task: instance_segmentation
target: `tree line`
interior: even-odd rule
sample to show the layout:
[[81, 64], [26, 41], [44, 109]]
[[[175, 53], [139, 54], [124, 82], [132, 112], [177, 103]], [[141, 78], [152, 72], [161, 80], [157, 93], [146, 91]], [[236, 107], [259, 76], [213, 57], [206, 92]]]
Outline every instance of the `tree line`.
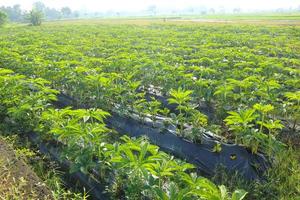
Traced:
[[8, 21], [13, 22], [18, 22], [20, 23], [29, 22], [33, 25], [40, 25], [42, 20], [56, 20], [60, 19], [77, 18], [79, 17], [79, 12], [77, 11], [73, 11], [68, 7], [63, 7], [60, 9], [51, 8], [46, 6], [44, 3], [40, 2], [35, 2], [32, 7], [32, 10], [28, 11], [26, 10], [22, 10], [21, 6], [18, 4], [11, 6], [4, 6], [0, 7], [0, 25], [2, 25], [6, 22]]

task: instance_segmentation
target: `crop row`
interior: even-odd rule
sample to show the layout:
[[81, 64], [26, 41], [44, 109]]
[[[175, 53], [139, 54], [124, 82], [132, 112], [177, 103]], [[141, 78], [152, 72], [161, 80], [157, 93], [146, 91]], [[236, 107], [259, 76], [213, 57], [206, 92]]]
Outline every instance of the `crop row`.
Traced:
[[103, 121], [109, 114], [103, 110], [97, 109], [85, 109], [71, 110], [70, 108], [60, 109], [54, 109], [50, 102], [56, 99], [57, 91], [50, 89], [47, 85], [50, 83], [42, 79], [34, 79], [13, 73], [13, 71], [5, 69], [0, 69], [0, 85], [1, 111], [0, 115], [7, 126], [21, 133], [35, 131], [39, 133], [41, 137], [47, 140], [56, 140], [63, 144], [62, 154], [64, 158], [72, 162], [71, 171], [81, 171], [88, 174], [90, 170], [95, 169], [99, 172], [102, 181], [109, 185], [108, 190], [114, 198], [126, 197], [132, 199], [139, 199], [146, 197], [153, 199], [200, 199], [241, 199], [247, 194], [241, 190], [235, 190], [231, 197], [226, 190], [225, 186], [217, 186], [205, 178], [199, 177], [193, 172], [194, 166], [174, 158], [165, 153], [161, 152], [157, 146], [150, 144], [145, 138], [133, 139], [124, 136], [119, 139], [114, 131], [107, 128]]
[[[238, 173], [242, 177], [248, 180], [262, 179], [264, 173], [267, 169], [269, 165], [265, 157], [261, 154], [252, 154], [243, 147], [235, 144], [227, 144], [221, 141], [222, 138], [218, 137], [214, 134], [204, 131], [200, 146], [199, 144], [195, 144], [182, 138], [177, 136], [171, 128], [163, 128], [164, 119], [158, 123], [154, 123], [149, 117], [143, 124], [138, 118], [132, 118], [120, 115], [116, 113], [109, 113], [112, 115], [105, 119], [105, 122], [108, 127], [132, 137], [137, 137], [146, 136], [152, 144], [159, 146], [162, 150], [187, 161], [195, 165], [201, 174], [207, 176], [214, 176], [218, 167], [223, 166], [229, 173]], [[54, 102], [56, 106], [62, 107], [85, 108], [90, 108], [86, 105], [74, 107], [75, 100], [62, 94], [58, 94], [58, 101]]]

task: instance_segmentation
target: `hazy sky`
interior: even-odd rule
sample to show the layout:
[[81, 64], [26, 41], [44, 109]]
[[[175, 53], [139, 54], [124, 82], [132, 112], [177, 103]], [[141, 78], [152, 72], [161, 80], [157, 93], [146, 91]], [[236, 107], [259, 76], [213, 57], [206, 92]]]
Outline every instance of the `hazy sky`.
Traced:
[[[159, 8], [166, 9], [164, 8], [177, 9], [191, 7], [196, 7], [205, 6], [209, 8], [212, 7], [218, 8], [222, 6], [226, 8], [231, 8], [238, 7], [244, 10], [249, 10], [257, 9], [261, 10], [281, 8], [298, 7], [300, 4], [300, 0], [40, 0], [50, 7], [60, 8], [64, 6], [68, 6], [75, 10], [79, 10], [84, 9], [92, 11], [105, 11], [109, 10], [130, 11], [137, 11], [142, 10], [146, 8], [151, 5], [155, 5]], [[32, 3], [37, 0], [0, 0], [0, 6], [5, 5], [9, 5], [20, 4], [23, 9], [31, 9]]]

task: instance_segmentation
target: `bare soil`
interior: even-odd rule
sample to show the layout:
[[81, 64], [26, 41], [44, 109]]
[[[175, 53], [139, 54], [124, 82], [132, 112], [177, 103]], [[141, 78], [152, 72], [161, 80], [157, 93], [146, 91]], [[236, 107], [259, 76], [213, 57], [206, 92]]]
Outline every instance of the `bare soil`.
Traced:
[[18, 159], [13, 149], [4, 141], [0, 137], [0, 200], [12, 199], [21, 200], [25, 200], [29, 199], [34, 200], [52, 200], [53, 198], [51, 192], [48, 188], [42, 181], [26, 163], [22, 160]]

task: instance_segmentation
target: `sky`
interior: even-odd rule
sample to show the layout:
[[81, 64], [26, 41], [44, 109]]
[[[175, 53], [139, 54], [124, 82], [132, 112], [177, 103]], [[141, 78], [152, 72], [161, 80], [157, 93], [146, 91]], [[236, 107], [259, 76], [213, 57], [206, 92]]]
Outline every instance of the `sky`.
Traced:
[[[267, 10], [281, 8], [288, 8], [292, 7], [295, 8], [300, 6], [300, 0], [40, 0], [44, 3], [49, 7], [60, 8], [64, 6], [67, 6], [74, 10], [104, 11], [112, 10], [117, 11], [139, 11], [144, 10], [148, 7], [155, 4], [157, 8], [164, 9], [176, 9], [196, 7], [219, 8], [221, 7], [228, 8], [240, 8], [245, 11], [250, 10]], [[16, 4], [20, 4], [22, 8], [27, 10], [31, 9], [33, 1], [34, 2], [38, 0], [0, 0], [0, 6], [10, 6]]]

